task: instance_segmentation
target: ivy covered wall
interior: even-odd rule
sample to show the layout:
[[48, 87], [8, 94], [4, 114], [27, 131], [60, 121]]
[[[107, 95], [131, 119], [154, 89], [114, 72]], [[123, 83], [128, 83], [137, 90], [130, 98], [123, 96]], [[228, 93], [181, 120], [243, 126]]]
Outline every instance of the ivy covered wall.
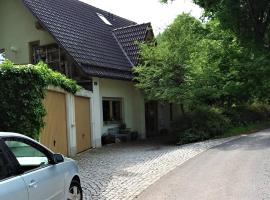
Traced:
[[80, 88], [75, 81], [67, 78], [63, 75], [48, 68], [46, 64], [42, 63], [35, 65], [15, 65], [9, 61], [4, 61], [0, 66], [0, 131], [9, 132], [17, 132], [31, 137], [37, 139], [41, 130], [44, 126], [43, 118], [46, 114], [46, 111], [43, 105], [43, 100], [46, 95], [46, 90], [49, 85], [60, 87], [68, 92], [75, 94]]

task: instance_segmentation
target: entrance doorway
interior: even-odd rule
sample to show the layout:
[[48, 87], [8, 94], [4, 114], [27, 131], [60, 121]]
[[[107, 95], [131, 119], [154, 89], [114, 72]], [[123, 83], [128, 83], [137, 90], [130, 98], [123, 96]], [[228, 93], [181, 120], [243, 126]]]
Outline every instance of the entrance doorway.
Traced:
[[145, 104], [145, 110], [146, 128], [146, 136], [148, 137], [152, 137], [158, 135], [158, 105], [157, 101], [150, 101]]

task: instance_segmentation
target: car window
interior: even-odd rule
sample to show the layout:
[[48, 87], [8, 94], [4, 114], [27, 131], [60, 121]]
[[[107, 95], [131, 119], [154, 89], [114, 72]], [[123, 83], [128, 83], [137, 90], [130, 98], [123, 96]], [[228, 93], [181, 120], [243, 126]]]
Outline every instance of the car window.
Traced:
[[0, 181], [4, 179], [9, 178], [11, 175], [12, 177], [12, 170], [10, 165], [2, 150], [0, 148]]
[[36, 148], [22, 141], [5, 141], [6, 144], [13, 153], [21, 166], [24, 167], [25, 171], [33, 169], [41, 166], [46, 165], [50, 162], [49, 161], [46, 155], [42, 152]]

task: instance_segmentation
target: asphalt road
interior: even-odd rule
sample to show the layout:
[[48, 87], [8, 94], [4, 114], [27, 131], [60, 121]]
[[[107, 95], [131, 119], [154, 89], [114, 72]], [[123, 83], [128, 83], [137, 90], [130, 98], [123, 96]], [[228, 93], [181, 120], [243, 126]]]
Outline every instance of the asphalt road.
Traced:
[[221, 145], [211, 149], [193, 158], [163, 177], [140, 195], [136, 200], [202, 200], [263, 200], [270, 199], [270, 130], [265, 130], [252, 135], [244, 136], [240, 138]]

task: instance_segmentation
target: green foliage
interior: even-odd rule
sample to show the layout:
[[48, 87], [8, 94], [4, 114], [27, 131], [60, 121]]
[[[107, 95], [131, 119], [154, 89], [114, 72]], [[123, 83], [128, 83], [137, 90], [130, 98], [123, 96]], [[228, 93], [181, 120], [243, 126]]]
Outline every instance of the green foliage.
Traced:
[[141, 46], [141, 52], [142, 62], [135, 70], [137, 75], [136, 79], [138, 82], [137, 86], [145, 91], [145, 94], [151, 99], [163, 100], [178, 103], [182, 103], [189, 107], [193, 108], [199, 105], [209, 105], [227, 107], [249, 103], [251, 103], [255, 100], [266, 101], [270, 99], [270, 81], [270, 57], [258, 51], [243, 47], [234, 34], [228, 30], [223, 30], [218, 21], [212, 20], [204, 24], [198, 20], [186, 14], [179, 16], [169, 28], [157, 38], [157, 44], [148, 45], [143, 43]]
[[0, 66], [0, 100], [1, 104], [0, 109], [0, 131], [5, 131], [18, 132], [34, 138], [38, 138], [39, 132], [44, 125], [43, 118], [46, 113], [42, 102], [46, 94], [46, 88], [50, 85], [58, 86], [69, 92], [74, 93], [79, 90], [79, 86], [74, 81], [69, 79], [57, 72], [55, 72], [48, 68], [46, 64], [40, 63], [35, 66], [33, 65], [29, 65], [17, 66], [9, 61], [5, 61]]
[[141, 48], [142, 64], [135, 68], [135, 73], [139, 75], [135, 78], [138, 82], [137, 86], [145, 91], [145, 92], [150, 99], [169, 100], [175, 102], [187, 102], [193, 97], [189, 89], [192, 82], [190, 79], [190, 68], [189, 64], [192, 54], [196, 48], [193, 44], [199, 43], [201, 36], [205, 34], [205, 30], [200, 22], [189, 16], [184, 14], [176, 19], [174, 23], [161, 35], [157, 39], [157, 45], [153, 44], [152, 45], [142, 44]]
[[252, 123], [245, 125], [236, 126], [229, 129], [222, 135], [219, 137], [226, 137], [237, 136], [237, 135], [253, 133], [261, 130], [266, 129], [270, 127], [270, 124], [269, 119], [268, 121], [262, 122]]
[[[269, 38], [270, 34], [270, 4], [269, 0], [231, 0], [193, 0], [193, 2], [199, 6], [204, 9], [204, 15], [209, 19], [218, 19], [221, 23], [223, 28], [227, 29], [227, 28], [234, 32], [243, 43], [244, 44], [250, 44], [257, 47], [264, 50], [268, 51], [270, 42]], [[171, 0], [161, 0], [163, 2], [167, 2]]]
[[223, 134], [230, 126], [230, 119], [223, 115], [221, 111], [220, 110], [206, 107], [200, 107], [193, 111], [189, 112], [184, 115], [179, 119], [175, 121], [174, 126], [174, 132], [176, 132], [178, 136], [178, 141], [180, 141], [180, 143], [186, 143], [187, 140], [192, 140], [189, 142], [194, 142], [194, 140], [199, 141], [215, 137]]
[[261, 104], [254, 104], [250, 106], [248, 106], [244, 105], [230, 108], [225, 111], [224, 114], [231, 119], [233, 125], [235, 126], [239, 126], [251, 124], [260, 122], [267, 121], [270, 119], [270, 106]]
[[174, 132], [176, 136], [176, 141], [180, 144], [191, 143], [213, 138], [228, 137], [233, 135], [242, 134], [247, 132], [269, 127], [270, 121], [270, 106], [263, 104], [254, 104], [250, 106], [241, 106], [223, 110], [224, 109], [211, 108], [203, 107], [187, 113], [178, 119], [174, 123]]

